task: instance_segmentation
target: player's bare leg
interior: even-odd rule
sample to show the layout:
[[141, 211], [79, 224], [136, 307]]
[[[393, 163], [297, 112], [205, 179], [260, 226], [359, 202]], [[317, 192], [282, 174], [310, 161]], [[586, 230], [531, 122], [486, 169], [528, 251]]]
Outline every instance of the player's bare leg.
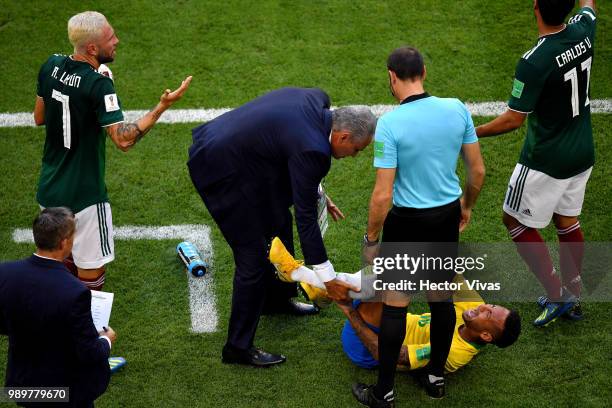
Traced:
[[102, 290], [105, 280], [105, 266], [94, 269], [86, 269], [78, 268], [78, 277], [89, 289], [94, 290]]

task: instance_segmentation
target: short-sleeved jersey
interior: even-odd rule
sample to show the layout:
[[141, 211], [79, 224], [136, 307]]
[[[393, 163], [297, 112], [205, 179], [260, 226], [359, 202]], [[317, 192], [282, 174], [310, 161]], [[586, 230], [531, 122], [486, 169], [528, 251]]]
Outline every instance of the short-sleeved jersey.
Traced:
[[[423, 367], [429, 362], [431, 349], [430, 342], [430, 323], [431, 317], [430, 313], [420, 315], [408, 314], [406, 322], [406, 336], [403, 344], [407, 347], [411, 370]], [[456, 320], [456, 324], [448, 357], [445, 366], [445, 372], [453, 372], [470, 362], [471, 360], [484, 346], [466, 341], [460, 336], [459, 331], [460, 326], [464, 324], [462, 315], [464, 311], [474, 308], [484, 303], [482, 302], [455, 302]]]
[[435, 97], [424, 94], [414, 97], [410, 97], [394, 110], [382, 116], [377, 123], [374, 146], [374, 166], [378, 168], [396, 168], [396, 175], [394, 185], [393, 202], [396, 206], [414, 208], [431, 208], [448, 204], [461, 196], [462, 192], [456, 170], [458, 156], [463, 144], [474, 143], [478, 141], [471, 116], [465, 105], [457, 99]]
[[67, 56], [57, 54], [50, 57], [42, 66], [39, 72], [37, 88], [37, 95], [44, 99], [46, 136], [37, 195], [37, 200], [43, 207], [58, 206], [66, 206], [77, 212], [96, 203], [108, 201], [105, 183], [105, 133], [102, 128], [123, 121], [123, 113], [111, 79], [97, 72], [87, 63], [74, 60]]
[[[464, 324], [463, 317], [463, 312], [476, 307], [484, 303], [478, 294], [474, 291], [466, 291], [462, 290], [460, 295], [455, 295], [455, 299], [474, 299], [474, 301], [455, 301], [456, 323], [450, 350], [445, 366], [445, 372], [453, 372], [470, 362], [473, 357], [485, 346], [466, 341], [459, 335], [459, 327]], [[430, 313], [418, 315], [408, 313], [406, 319], [406, 333], [403, 345], [407, 347], [411, 371], [423, 367], [429, 362], [431, 349], [430, 342], [430, 323], [431, 317]], [[341, 334], [341, 339], [344, 351], [351, 361], [359, 367], [368, 368], [377, 368], [378, 363], [358, 337], [347, 319]], [[368, 324], [369, 328], [378, 333], [380, 329]], [[357, 307], [359, 302], [355, 301], [353, 307]], [[401, 369], [406, 367], [397, 366]]]
[[591, 167], [594, 163], [594, 150], [592, 134], [589, 94], [589, 83], [594, 53], [596, 18], [594, 11], [586, 7], [579, 10], [578, 14], [571, 18], [565, 28], [558, 32], [540, 37], [536, 45], [524, 54], [517, 64], [513, 88], [508, 105], [510, 109], [528, 114], [527, 136], [520, 156], [519, 163], [558, 179], [564, 179], [575, 176]]

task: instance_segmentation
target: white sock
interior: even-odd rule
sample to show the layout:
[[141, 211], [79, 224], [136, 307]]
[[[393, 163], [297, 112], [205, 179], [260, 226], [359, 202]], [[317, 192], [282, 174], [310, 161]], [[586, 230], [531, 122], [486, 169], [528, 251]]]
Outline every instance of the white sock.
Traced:
[[[321, 281], [313, 270], [304, 266], [301, 266], [292, 272], [291, 275], [292, 280], [307, 283], [311, 285], [322, 289], [326, 289], [325, 284]], [[359, 290], [361, 289], [361, 280], [362, 270], [355, 273], [337, 273], [336, 277], [339, 280], [347, 283], [355, 287]]]
[[325, 289], [324, 283], [320, 280], [315, 272], [311, 269], [304, 266], [301, 266], [291, 272], [291, 276], [292, 280], [300, 282], [304, 282], [316, 287], [323, 289]]
[[356, 290], [361, 290], [361, 278], [362, 272], [361, 270], [359, 271], [351, 274], [347, 273], [338, 273], [336, 278], [347, 283], [356, 288], [358, 289]]

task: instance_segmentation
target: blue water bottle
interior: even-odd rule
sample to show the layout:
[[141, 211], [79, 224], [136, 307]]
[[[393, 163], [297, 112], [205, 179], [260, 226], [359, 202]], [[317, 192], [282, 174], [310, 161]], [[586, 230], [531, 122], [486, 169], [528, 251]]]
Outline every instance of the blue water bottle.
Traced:
[[202, 258], [198, 251], [197, 247], [193, 243], [185, 241], [178, 244], [176, 249], [179, 257], [183, 262], [187, 268], [190, 273], [195, 277], [201, 277], [207, 272], [208, 265]]

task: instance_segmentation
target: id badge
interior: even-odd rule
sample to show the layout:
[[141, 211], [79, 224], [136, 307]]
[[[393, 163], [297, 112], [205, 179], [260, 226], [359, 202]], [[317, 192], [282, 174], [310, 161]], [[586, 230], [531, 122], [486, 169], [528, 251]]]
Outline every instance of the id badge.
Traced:
[[319, 184], [318, 192], [319, 196], [317, 207], [317, 216], [318, 222], [322, 237], [324, 237], [328, 227], [328, 219], [327, 204], [326, 195], [323, 188], [322, 184]]

